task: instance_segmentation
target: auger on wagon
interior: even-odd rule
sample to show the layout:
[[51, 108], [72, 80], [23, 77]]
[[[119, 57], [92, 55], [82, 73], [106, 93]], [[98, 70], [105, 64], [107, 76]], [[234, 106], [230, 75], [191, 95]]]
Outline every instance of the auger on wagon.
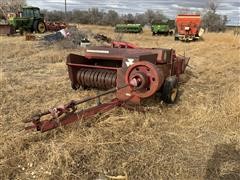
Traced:
[[[55, 128], [69, 124], [73, 122], [91, 117], [97, 114], [106, 112], [116, 107], [133, 107], [137, 105], [141, 105], [144, 100], [160, 93], [162, 98], [167, 103], [174, 103], [176, 100], [178, 92], [178, 84], [180, 75], [184, 73], [185, 69], [188, 64], [189, 58], [182, 56], [177, 56], [175, 50], [171, 49], [151, 48], [137, 48], [133, 49], [127, 48], [99, 47], [88, 47], [84, 55], [72, 54], [68, 54], [66, 65], [67, 63], [69, 77], [71, 82], [71, 86], [74, 90], [83, 89], [95, 89], [104, 91], [93, 97], [88, 97], [81, 100], [73, 100], [68, 103], [56, 107], [35, 115], [25, 122], [32, 124], [26, 127], [27, 130], [34, 129], [41, 132], [45, 132]], [[111, 101], [103, 103], [99, 103], [95, 106], [86, 109], [78, 110], [77, 105], [102, 97], [111, 93], [115, 93], [115, 97]]]

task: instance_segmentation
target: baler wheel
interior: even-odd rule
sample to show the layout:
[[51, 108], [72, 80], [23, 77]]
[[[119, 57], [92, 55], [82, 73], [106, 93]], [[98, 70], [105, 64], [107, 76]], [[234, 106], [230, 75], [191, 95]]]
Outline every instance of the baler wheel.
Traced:
[[170, 98], [171, 100], [171, 102], [175, 102], [175, 101], [177, 97], [178, 92], [178, 88], [173, 88], [171, 92]]
[[177, 80], [175, 76], [170, 76], [172, 77], [168, 77], [165, 81], [163, 88], [162, 95], [162, 99], [165, 103], [172, 104], [176, 102], [178, 94], [178, 85]]

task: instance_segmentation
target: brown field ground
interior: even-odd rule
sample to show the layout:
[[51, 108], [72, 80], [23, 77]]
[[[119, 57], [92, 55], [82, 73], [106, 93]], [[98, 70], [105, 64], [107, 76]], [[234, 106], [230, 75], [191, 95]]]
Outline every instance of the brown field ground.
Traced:
[[[39, 45], [39, 41], [31, 42], [26, 42], [23, 37], [0, 37], [0, 60], [1, 64], [0, 79], [1, 94], [0, 125], [0, 179], [97, 179], [109, 179], [105, 176], [125, 176], [125, 179], [188, 179], [192, 180], [199, 179], [240, 179], [240, 43], [240, 37], [234, 37], [232, 32], [220, 33], [206, 33], [203, 41], [189, 43], [175, 42], [172, 37], [152, 37], [150, 30], [145, 30], [143, 34], [127, 34], [122, 37], [124, 41], [128, 41], [143, 47], [154, 47], [175, 48], [178, 54], [183, 54], [186, 50], [186, 55], [191, 57], [190, 64], [193, 68], [187, 70], [180, 87], [180, 96], [177, 104], [169, 106], [153, 99], [146, 106], [151, 110], [144, 114], [120, 109], [116, 109], [108, 113], [90, 120], [88, 123], [80, 122], [42, 134], [37, 132], [29, 133], [22, 130], [24, 125], [21, 121], [38, 110], [44, 110], [72, 99], [79, 99], [97, 93], [93, 91], [75, 91], [71, 89], [66, 68], [65, 61], [67, 54], [71, 52], [81, 53], [79, 49], [63, 49], [60, 44], [48, 46]], [[78, 26], [83, 29], [94, 29], [93, 32], [101, 32], [111, 37], [116, 38], [111, 27]]]

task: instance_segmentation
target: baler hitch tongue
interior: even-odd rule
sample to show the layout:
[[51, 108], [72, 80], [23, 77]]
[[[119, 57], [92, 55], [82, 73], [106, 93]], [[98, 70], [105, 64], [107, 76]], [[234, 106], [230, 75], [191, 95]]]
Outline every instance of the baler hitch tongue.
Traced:
[[[77, 108], [76, 106], [89, 101], [99, 98], [108, 94], [113, 93], [120, 89], [127, 87], [129, 85], [125, 85], [125, 86], [118, 88], [116, 87], [104, 92], [92, 97], [87, 98], [80, 100], [73, 100], [68, 103], [67, 104], [58, 106], [45, 111], [44, 112], [33, 115], [32, 118], [26, 120], [24, 123], [33, 123], [24, 128], [26, 129], [24, 130], [35, 130], [43, 132], [56, 128], [60, 126], [63, 126], [76, 121], [82, 119], [94, 116], [98, 113], [103, 113], [108, 111], [112, 109], [117, 106], [119, 106], [124, 102], [122, 102], [117, 99], [113, 99], [111, 102], [107, 103], [99, 104], [96, 106], [83, 110], [76, 112]], [[51, 116], [47, 119], [41, 120], [44, 116], [48, 116], [46, 115]]]

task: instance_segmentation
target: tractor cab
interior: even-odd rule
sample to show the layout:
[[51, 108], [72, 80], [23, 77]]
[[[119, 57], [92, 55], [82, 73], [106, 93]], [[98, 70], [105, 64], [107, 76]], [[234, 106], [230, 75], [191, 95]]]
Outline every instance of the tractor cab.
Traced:
[[38, 18], [42, 18], [43, 16], [44, 15], [40, 13], [40, 9], [36, 7], [23, 7], [21, 12], [20, 13], [20, 17], [33, 18], [31, 17]]

